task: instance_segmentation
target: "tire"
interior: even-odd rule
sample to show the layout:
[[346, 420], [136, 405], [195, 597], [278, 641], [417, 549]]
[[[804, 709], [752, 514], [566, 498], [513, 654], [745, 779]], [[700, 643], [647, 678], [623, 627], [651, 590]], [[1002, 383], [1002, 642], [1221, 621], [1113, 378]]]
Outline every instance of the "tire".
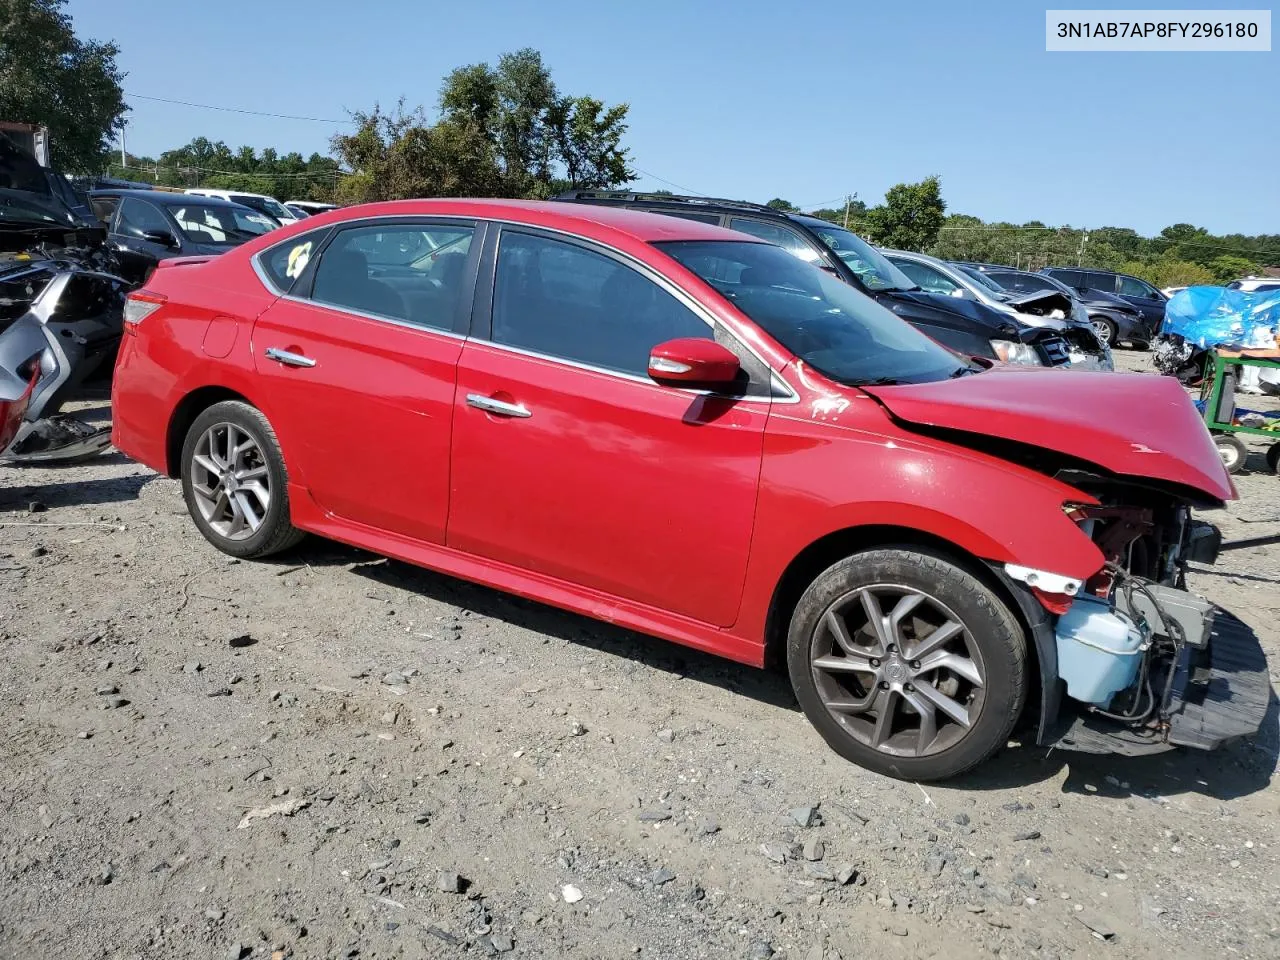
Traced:
[[1270, 471], [1274, 474], [1280, 473], [1280, 441], [1271, 445], [1266, 452], [1266, 461]]
[[1229, 434], [1217, 434], [1213, 438], [1224, 466], [1229, 474], [1237, 474], [1244, 468], [1248, 455], [1248, 450], [1245, 444], [1236, 436]]
[[[886, 775], [912, 781], [942, 780], [972, 769], [1005, 745], [1026, 701], [1028, 680], [1027, 640], [1020, 624], [1008, 607], [980, 580], [945, 557], [922, 548], [895, 546], [857, 553], [834, 564], [817, 577], [801, 597], [792, 616], [787, 640], [787, 661], [793, 689], [807, 717], [832, 749], [851, 762]], [[870, 630], [867, 594], [886, 620], [884, 636], [876, 638]], [[895, 615], [911, 596], [918, 598], [894, 630]], [[831, 626], [832, 616], [845, 627], [842, 632]], [[941, 656], [959, 672], [938, 665]], [[937, 627], [951, 639], [938, 642]], [[950, 703], [940, 707], [939, 695]]]
[[1090, 317], [1090, 322], [1096, 336], [1104, 345], [1114, 348], [1118, 347], [1118, 331], [1116, 325], [1110, 320], [1104, 317]]
[[[258, 409], [239, 401], [225, 401], [213, 405], [197, 416], [189, 429], [183, 445], [180, 473], [184, 498], [191, 517], [204, 537], [222, 552], [243, 559], [257, 559], [285, 550], [299, 543], [306, 535], [291, 524], [287, 487], [288, 474], [276, 435], [268, 420]], [[233, 460], [245, 467], [235, 473], [249, 479], [235, 481], [238, 494], [217, 496], [218, 487], [211, 482], [215, 474], [210, 468], [210, 455], [227, 462], [225, 436], [247, 451]], [[267, 495], [265, 506], [257, 487], [264, 487]], [[238, 513], [243, 523], [237, 525], [233, 516]], [[212, 438], [215, 450], [208, 446]]]

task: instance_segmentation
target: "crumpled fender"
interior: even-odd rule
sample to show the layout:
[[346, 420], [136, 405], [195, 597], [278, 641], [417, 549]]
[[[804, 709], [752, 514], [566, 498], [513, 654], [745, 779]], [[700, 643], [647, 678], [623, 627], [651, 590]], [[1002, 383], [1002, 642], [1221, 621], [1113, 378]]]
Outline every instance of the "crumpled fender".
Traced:
[[802, 396], [799, 403], [775, 407], [767, 427], [755, 525], [741, 613], [735, 633], [764, 640], [771, 599], [788, 566], [809, 547], [827, 536], [853, 528], [898, 527], [923, 533], [982, 560], [999, 564], [1012, 563], [1084, 581], [1103, 567], [1101, 551], [1064, 511], [1064, 503], [1095, 504], [1093, 497], [1043, 474], [985, 453], [913, 433], [894, 422], [875, 400], [857, 391], [843, 390], [822, 396]]

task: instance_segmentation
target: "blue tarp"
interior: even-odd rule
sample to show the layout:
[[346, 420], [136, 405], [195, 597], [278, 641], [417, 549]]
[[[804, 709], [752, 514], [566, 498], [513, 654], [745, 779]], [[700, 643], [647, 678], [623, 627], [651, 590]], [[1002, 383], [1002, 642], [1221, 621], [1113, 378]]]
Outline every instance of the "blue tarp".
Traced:
[[1242, 347], [1272, 346], [1276, 332], [1280, 325], [1280, 291], [1250, 293], [1216, 286], [1193, 286], [1175, 294], [1166, 304], [1166, 316], [1160, 334], [1178, 334], [1190, 343], [1205, 349], [1221, 346]]

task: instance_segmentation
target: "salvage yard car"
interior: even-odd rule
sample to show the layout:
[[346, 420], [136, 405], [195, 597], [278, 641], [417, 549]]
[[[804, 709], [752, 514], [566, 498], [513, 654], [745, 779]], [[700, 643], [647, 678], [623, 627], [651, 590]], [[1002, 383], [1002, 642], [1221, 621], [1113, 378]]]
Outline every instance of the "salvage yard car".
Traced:
[[1257, 636], [1180, 588], [1187, 561], [1214, 559], [1217, 531], [1191, 517], [1191, 507], [1218, 507], [1235, 493], [1195, 408], [1172, 379], [983, 366], [958, 358], [843, 281], [771, 244], [713, 225], [598, 205], [490, 200], [424, 200], [374, 204], [321, 214], [201, 263], [161, 262], [145, 288], [130, 294], [114, 389], [114, 442], [122, 452], [180, 481], [193, 523], [215, 547], [237, 558], [265, 557], [317, 534], [757, 666], [785, 662], [803, 711], [828, 744], [847, 759], [897, 777], [926, 781], [961, 774], [1004, 746], [1020, 720], [1030, 740], [1133, 754], [1181, 744], [1209, 748], [1258, 730], [1270, 690]]
[[1076, 314], [1074, 301], [1070, 294], [1053, 289], [1021, 293], [1005, 290], [997, 283], [970, 268], [918, 253], [886, 249], [881, 251], [890, 262], [925, 290], [933, 293], [976, 301], [1008, 315], [1024, 326], [1040, 327], [1055, 331], [1067, 343], [1071, 365], [1076, 368], [1113, 370], [1114, 364], [1109, 348], [1101, 343], [1086, 317]]
[[98, 218], [106, 225], [126, 278], [139, 283], [146, 279], [159, 261], [176, 257], [214, 255], [276, 228], [277, 223], [257, 210], [218, 198], [157, 191], [116, 189], [90, 191], [90, 202]]
[[106, 240], [105, 231], [89, 217], [87, 203], [58, 171], [42, 166], [31, 153], [0, 132], [0, 422], [0, 457], [27, 462], [72, 459], [101, 452], [109, 443], [108, 431], [59, 412], [87, 381], [111, 372], [122, 331], [124, 299], [129, 287]]

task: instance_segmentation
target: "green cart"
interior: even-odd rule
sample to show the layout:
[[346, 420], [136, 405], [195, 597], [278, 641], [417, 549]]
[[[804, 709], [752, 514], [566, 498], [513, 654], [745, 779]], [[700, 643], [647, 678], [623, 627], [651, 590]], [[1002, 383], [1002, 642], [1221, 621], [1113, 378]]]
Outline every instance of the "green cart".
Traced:
[[1242, 469], [1247, 457], [1247, 447], [1238, 435], [1245, 434], [1270, 438], [1274, 441], [1267, 450], [1266, 459], [1272, 473], [1280, 472], [1280, 411], [1263, 426], [1242, 426], [1235, 422], [1236, 367], [1251, 366], [1280, 371], [1280, 349], [1250, 349], [1239, 351], [1218, 349], [1213, 351], [1201, 392], [1205, 420], [1228, 472], [1233, 474]]

